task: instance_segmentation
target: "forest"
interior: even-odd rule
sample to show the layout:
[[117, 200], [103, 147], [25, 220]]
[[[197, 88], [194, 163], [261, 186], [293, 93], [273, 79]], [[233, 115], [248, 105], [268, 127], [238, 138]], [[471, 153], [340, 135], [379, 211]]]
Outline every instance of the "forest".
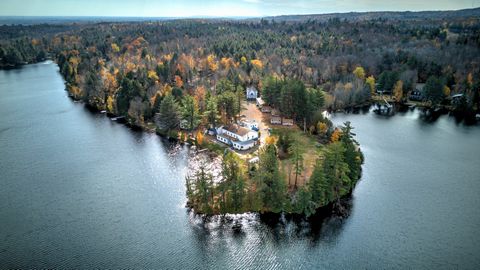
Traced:
[[[179, 104], [184, 96], [193, 96], [200, 112], [206, 110], [207, 96], [225, 95], [225, 99], [235, 99], [246, 86], [254, 85], [262, 92], [266, 81], [299, 80], [308, 88], [325, 92], [326, 108], [334, 110], [369, 104], [373, 95], [380, 91], [393, 94], [397, 102], [404, 102], [417, 84], [427, 84], [425, 99], [433, 105], [442, 104], [449, 105], [450, 97], [456, 94], [464, 94], [460, 110], [478, 111], [480, 101], [479, 88], [480, 29], [477, 8], [462, 15], [461, 11], [445, 17], [420, 13], [416, 16], [397, 13], [373, 16], [360, 13], [355, 16], [296, 16], [295, 20], [281, 17], [256, 20], [214, 20], [200, 19], [161, 21], [49, 24], [31, 25], [4, 25], [0, 27], [0, 66], [6, 68], [39, 61], [49, 58], [56, 60], [67, 83], [68, 90], [74, 98], [84, 100], [93, 107], [116, 115], [127, 116], [131, 124], [141, 126], [154, 121], [162, 99], [171, 93]], [[289, 98], [278, 90], [266, 95], [274, 96], [272, 102]], [[287, 115], [293, 108], [284, 108]]]
[[[466, 116], [474, 116], [480, 108], [480, 9], [441, 15], [433, 13], [404, 14], [400, 13], [278, 17], [245, 20], [187, 19], [159, 21], [70, 23], [0, 26], [0, 68], [12, 68], [49, 59], [57, 62], [68, 92], [73, 99], [84, 101], [90, 108], [125, 118], [130, 126], [149, 129], [170, 137], [191, 136], [199, 146], [205, 145], [202, 130], [237, 122], [247, 86], [255, 86], [266, 103], [278, 109], [283, 116], [293, 119], [303, 132], [321, 145], [312, 174], [305, 185], [287, 184], [281, 162], [285, 158], [293, 161], [296, 177], [303, 171], [303, 153], [296, 138], [287, 134], [272, 136], [260, 150], [258, 165], [251, 166], [230, 152], [222, 160], [222, 178], [217, 182], [207, 171], [201, 170], [187, 178], [188, 204], [201, 214], [238, 213], [247, 211], [296, 213], [310, 216], [319, 207], [338, 202], [341, 197], [351, 192], [360, 176], [363, 157], [353, 136], [349, 122], [337, 129], [320, 113], [325, 110], [335, 111], [371, 104], [374, 97], [387, 93], [397, 103], [406, 103], [419, 84], [423, 85], [423, 106], [431, 107], [442, 106]], [[461, 99], [452, 101], [455, 94]]]

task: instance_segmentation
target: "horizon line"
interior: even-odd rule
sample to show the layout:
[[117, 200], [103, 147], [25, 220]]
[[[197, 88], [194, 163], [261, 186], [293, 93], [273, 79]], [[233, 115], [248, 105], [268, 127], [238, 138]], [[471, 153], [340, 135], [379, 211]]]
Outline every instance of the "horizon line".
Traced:
[[112, 15], [0, 15], [0, 18], [8, 17], [41, 18], [149, 18], [156, 19], [154, 18], [177, 19], [208, 19], [212, 18], [217, 19], [241, 18], [245, 19], [252, 18], [267, 18], [287, 16], [302, 16], [325, 15], [347, 14], [356, 13], [383, 13], [387, 12], [394, 13], [403, 13], [408, 12], [412, 13], [431, 12], [451, 12], [469, 10], [480, 9], [480, 5], [476, 7], [457, 9], [444, 9], [414, 10], [391, 10], [369, 11], [353, 11], [337, 12], [315, 13], [307, 13], [267, 15], [249, 16], [226, 16], [204, 15], [180, 16], [146, 16], [138, 15], [140, 16], [130, 15], [120, 15], [116, 16]]

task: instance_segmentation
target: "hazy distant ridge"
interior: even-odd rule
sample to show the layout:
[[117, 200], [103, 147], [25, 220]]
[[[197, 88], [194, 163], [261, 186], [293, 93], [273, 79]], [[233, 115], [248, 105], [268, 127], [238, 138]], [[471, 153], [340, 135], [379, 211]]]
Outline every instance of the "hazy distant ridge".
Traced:
[[429, 19], [455, 18], [476, 17], [480, 17], [480, 7], [478, 8], [457, 10], [451, 11], [425, 11], [415, 12], [407, 11], [403, 12], [395, 11], [369, 12], [360, 12], [338, 13], [322, 14], [300, 15], [293, 15], [271, 16], [264, 18], [269, 20], [273, 19], [276, 21], [298, 21], [309, 20], [326, 21], [335, 18], [351, 20], [355, 21], [356, 20], [360, 21], [364, 20], [379, 19], [383, 18], [387, 19], [402, 20]]

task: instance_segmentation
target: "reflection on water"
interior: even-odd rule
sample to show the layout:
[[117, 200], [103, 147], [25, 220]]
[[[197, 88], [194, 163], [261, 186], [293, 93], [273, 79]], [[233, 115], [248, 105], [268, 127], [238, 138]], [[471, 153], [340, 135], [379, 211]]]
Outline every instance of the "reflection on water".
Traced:
[[331, 206], [321, 209], [314, 215], [308, 218], [297, 215], [249, 213], [241, 214], [230, 214], [209, 216], [205, 215], [197, 215], [191, 210], [187, 211], [192, 230], [198, 236], [198, 240], [202, 246], [209, 246], [215, 242], [219, 236], [223, 236], [228, 235], [229, 237], [240, 238], [246, 237], [249, 235], [262, 235], [263, 238], [270, 239], [277, 244], [287, 243], [293, 239], [308, 239], [311, 247], [313, 247], [320, 241], [330, 239], [334, 239], [342, 230], [342, 226], [346, 221], [352, 210], [352, 197], [342, 199], [341, 203], [345, 212], [342, 216], [336, 215]]

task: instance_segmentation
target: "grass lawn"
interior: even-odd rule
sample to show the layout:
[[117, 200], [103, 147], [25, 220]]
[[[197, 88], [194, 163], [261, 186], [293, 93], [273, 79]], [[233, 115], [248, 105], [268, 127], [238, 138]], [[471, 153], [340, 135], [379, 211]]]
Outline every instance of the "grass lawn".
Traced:
[[[316, 161], [321, 154], [321, 147], [319, 147], [319, 144], [315, 137], [304, 133], [297, 128], [294, 129], [286, 127], [279, 126], [272, 129], [272, 136], [278, 136], [282, 132], [287, 132], [291, 134], [295, 139], [299, 141], [302, 146], [304, 153], [303, 155], [304, 169], [301, 175], [299, 175], [297, 181], [297, 185], [300, 186], [304, 185], [311, 175], [313, 171]], [[292, 161], [288, 158], [282, 159], [280, 161], [281, 168], [283, 169], [290, 187], [294, 185], [295, 179], [295, 175], [293, 166]]]

